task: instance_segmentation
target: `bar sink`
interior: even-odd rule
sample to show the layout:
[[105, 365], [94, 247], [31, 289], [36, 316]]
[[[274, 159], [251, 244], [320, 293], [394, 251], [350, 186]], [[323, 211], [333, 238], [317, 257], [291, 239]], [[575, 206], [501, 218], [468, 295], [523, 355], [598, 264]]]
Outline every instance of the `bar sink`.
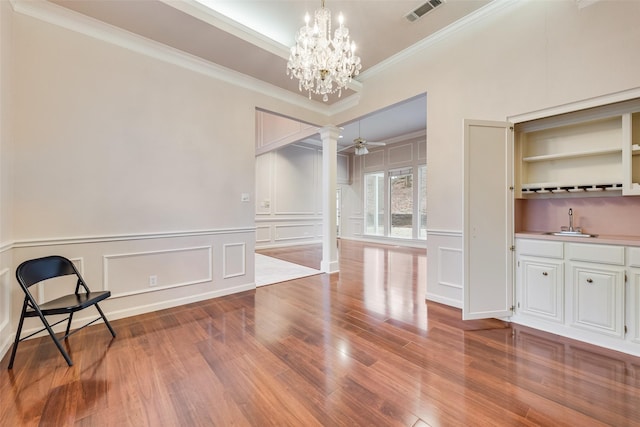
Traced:
[[569, 208], [568, 212], [569, 218], [569, 227], [562, 226], [561, 231], [557, 232], [548, 232], [544, 234], [551, 235], [559, 236], [580, 237], [588, 237], [592, 238], [598, 236], [594, 234], [583, 233], [580, 227], [574, 227], [573, 216], [573, 209]]
[[559, 236], [576, 237], [588, 237], [593, 238], [598, 236], [595, 234], [583, 233], [580, 231], [561, 231], [557, 232], [548, 232], [544, 234], [551, 235]]

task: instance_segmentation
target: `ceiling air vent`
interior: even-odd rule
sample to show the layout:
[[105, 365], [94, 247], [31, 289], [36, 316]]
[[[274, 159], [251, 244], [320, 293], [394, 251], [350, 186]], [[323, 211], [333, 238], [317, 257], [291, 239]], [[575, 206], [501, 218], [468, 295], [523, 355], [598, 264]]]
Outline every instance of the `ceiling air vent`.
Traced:
[[406, 18], [411, 22], [415, 21], [426, 14], [442, 4], [444, 0], [430, 0], [406, 15]]

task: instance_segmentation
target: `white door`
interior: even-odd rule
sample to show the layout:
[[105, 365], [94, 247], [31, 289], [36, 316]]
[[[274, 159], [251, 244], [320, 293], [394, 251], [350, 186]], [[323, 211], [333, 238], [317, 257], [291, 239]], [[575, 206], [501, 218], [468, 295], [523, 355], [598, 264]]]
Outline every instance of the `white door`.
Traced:
[[464, 291], [463, 320], [510, 316], [513, 302], [513, 131], [510, 123], [469, 120], [464, 120], [464, 196], [463, 281]]

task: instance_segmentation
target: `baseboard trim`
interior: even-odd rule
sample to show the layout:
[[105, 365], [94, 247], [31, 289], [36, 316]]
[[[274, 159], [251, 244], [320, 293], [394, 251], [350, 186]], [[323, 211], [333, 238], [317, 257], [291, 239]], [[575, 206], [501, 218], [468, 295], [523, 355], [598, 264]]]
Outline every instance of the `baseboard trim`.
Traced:
[[427, 301], [431, 301], [449, 306], [457, 308], [462, 309], [463, 307], [462, 301], [455, 300], [450, 298], [443, 297], [439, 295], [435, 295], [428, 292], [427, 291], [425, 298]]

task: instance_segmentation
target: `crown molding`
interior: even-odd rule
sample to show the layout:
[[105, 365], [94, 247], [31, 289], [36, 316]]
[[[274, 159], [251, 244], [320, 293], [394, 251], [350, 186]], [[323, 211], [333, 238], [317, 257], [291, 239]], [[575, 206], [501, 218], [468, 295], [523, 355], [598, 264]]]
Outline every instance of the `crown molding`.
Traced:
[[220, 29], [284, 59], [288, 59], [291, 50], [286, 46], [254, 30], [235, 21], [207, 6], [201, 2], [196, 0], [183, 0], [178, 2], [174, 0], [158, 0], [169, 6], [183, 12]]
[[492, 0], [486, 5], [482, 7], [451, 24], [392, 56], [376, 65], [360, 73], [359, 80], [363, 82], [383, 72], [397, 64], [418, 54], [422, 51], [444, 40], [454, 34], [473, 25], [482, 20], [492, 15], [517, 5], [522, 4], [528, 0]]
[[330, 112], [330, 106], [273, 85], [187, 53], [76, 12], [44, 0], [9, 0], [14, 12], [46, 22], [140, 54], [196, 72], [230, 84], [281, 100], [293, 105], [327, 116]]

